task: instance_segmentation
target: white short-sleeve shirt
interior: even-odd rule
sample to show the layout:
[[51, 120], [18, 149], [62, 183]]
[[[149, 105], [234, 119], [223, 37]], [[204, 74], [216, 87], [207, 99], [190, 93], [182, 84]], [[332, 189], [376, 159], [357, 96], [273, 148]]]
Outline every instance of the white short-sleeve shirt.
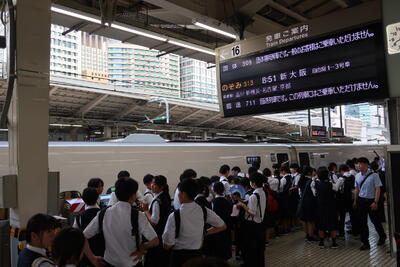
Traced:
[[[135, 265], [139, 262], [130, 255], [137, 250], [135, 236], [132, 236], [131, 209], [131, 203], [119, 201], [105, 211], [103, 223], [103, 230], [105, 241], [105, 248], [104, 260], [113, 266], [130, 267]], [[153, 240], [158, 236], [144, 214], [139, 212], [138, 220], [139, 234], [140, 236], [144, 236], [147, 240]], [[99, 233], [98, 214], [84, 230], [84, 236], [88, 239]]]
[[[164, 244], [169, 245], [174, 245], [173, 250], [187, 249], [196, 250], [201, 248], [203, 237], [204, 222], [203, 211], [201, 207], [195, 202], [181, 204], [180, 210], [180, 219], [181, 217], [179, 237], [176, 240], [175, 236], [176, 232], [175, 233], [176, 226], [174, 213], [171, 213], [168, 218], [164, 232], [162, 238]], [[206, 222], [212, 226], [217, 227], [221, 227], [224, 225], [224, 221], [213, 211], [207, 208], [206, 209], [207, 213], [207, 217]]]

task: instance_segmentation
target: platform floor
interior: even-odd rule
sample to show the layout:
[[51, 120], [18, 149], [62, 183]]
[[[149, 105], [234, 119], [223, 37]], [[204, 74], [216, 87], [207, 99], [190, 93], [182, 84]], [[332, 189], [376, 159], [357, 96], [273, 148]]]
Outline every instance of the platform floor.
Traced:
[[[361, 242], [350, 235], [346, 236], [346, 240], [338, 240], [339, 249], [332, 249], [328, 248], [329, 244], [327, 240], [325, 242], [326, 247], [323, 249], [319, 248], [318, 242], [307, 243], [304, 238], [305, 236], [304, 232], [298, 231], [282, 237], [278, 237], [270, 241], [270, 246], [266, 248], [265, 256], [266, 256], [266, 267], [275, 266], [290, 267], [294, 266], [298, 267], [303, 266], [311, 267], [315, 266], [322, 267], [330, 266], [341, 267], [358, 267], [377, 266], [381, 267], [385, 266], [396, 266], [396, 261], [389, 253], [390, 247], [387, 239], [386, 245], [379, 247], [376, 246], [378, 236], [371, 223], [370, 225], [370, 238], [371, 250], [367, 251], [360, 251]], [[240, 266], [240, 263], [236, 261], [231, 261], [233, 267]]]

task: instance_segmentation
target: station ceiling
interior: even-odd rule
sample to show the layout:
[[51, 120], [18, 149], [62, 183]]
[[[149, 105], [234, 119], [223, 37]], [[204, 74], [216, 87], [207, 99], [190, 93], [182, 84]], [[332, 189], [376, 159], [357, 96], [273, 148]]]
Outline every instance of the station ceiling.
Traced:
[[[195, 20], [210, 26], [217, 27], [238, 35], [242, 32], [244, 38], [277, 31], [285, 27], [304, 22], [308, 20], [334, 13], [347, 8], [352, 8], [365, 2], [377, 0], [229, 0], [118, 0], [114, 1], [98, 0], [52, 0], [55, 5], [86, 14], [97, 16], [105, 23], [117, 22], [154, 33], [209, 49], [213, 49], [234, 42], [235, 40], [194, 25]], [[161, 41], [126, 32], [107, 26], [89, 22], [76, 18], [53, 12], [53, 23], [65, 26], [74, 29], [88, 32], [159, 50], [163, 53], [172, 53], [201, 60], [212, 63], [216, 60], [213, 55], [175, 45], [165, 40]]]

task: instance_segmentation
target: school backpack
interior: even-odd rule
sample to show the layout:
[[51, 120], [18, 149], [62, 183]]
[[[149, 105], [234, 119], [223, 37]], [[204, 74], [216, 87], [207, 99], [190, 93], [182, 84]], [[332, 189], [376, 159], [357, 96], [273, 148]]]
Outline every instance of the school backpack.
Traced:
[[40, 265], [44, 263], [48, 263], [52, 265], [53, 266], [55, 266], [54, 262], [49, 259], [45, 257], [38, 257], [40, 258], [36, 258], [32, 263], [31, 267], [40, 267]]
[[[131, 222], [132, 228], [131, 235], [135, 237], [136, 243], [136, 248], [139, 249], [140, 244], [140, 240], [138, 222], [139, 211], [134, 207], [132, 205], [131, 210]], [[106, 210], [110, 207], [106, 207], [99, 211], [98, 217], [99, 223], [99, 232], [100, 238], [99, 238], [104, 246], [104, 250], [105, 248], [105, 242], [103, 228], [103, 222]]]
[[269, 188], [266, 192], [267, 200], [266, 211], [269, 212], [274, 212], [278, 211], [279, 207], [279, 202], [278, 204], [277, 196], [275, 192]]

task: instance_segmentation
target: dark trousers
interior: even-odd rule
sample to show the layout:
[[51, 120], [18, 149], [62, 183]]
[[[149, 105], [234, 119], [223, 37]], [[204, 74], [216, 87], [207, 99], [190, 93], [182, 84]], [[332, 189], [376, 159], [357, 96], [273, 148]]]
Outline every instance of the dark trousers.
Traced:
[[343, 209], [342, 209], [338, 211], [338, 215], [339, 223], [338, 228], [339, 236], [344, 236], [345, 220], [346, 215], [346, 211]]
[[181, 267], [184, 263], [193, 258], [196, 258], [201, 257], [202, 254], [200, 249], [198, 250], [172, 250], [171, 254], [170, 263], [169, 267]]
[[[143, 267], [143, 266], [142, 262], [140, 262], [135, 265], [131, 267]], [[106, 262], [105, 261], [105, 266], [110, 267], [116, 267], [112, 265]]]
[[379, 236], [380, 240], [382, 240], [386, 239], [386, 235], [383, 228], [379, 215], [378, 211], [372, 211], [370, 207], [370, 206], [374, 201], [373, 199], [359, 198], [357, 206], [358, 206], [358, 211], [360, 218], [360, 238], [361, 242], [367, 245], [369, 245], [369, 238], [368, 217], [369, 214], [370, 219], [374, 226]]
[[244, 265], [247, 267], [264, 267], [265, 265], [265, 227], [263, 223], [257, 223], [250, 221], [244, 221], [244, 226], [245, 236], [244, 234], [243, 255]]
[[350, 220], [352, 228], [351, 228], [353, 237], [354, 236], [358, 236], [360, 233], [360, 222], [359, 213], [357, 209], [351, 209], [349, 212], [350, 216]]
[[144, 267], [162, 267], [166, 266], [166, 263], [169, 262], [169, 251], [165, 250], [162, 246], [163, 245], [159, 245], [159, 246], [149, 249], [148, 250], [145, 257]]

